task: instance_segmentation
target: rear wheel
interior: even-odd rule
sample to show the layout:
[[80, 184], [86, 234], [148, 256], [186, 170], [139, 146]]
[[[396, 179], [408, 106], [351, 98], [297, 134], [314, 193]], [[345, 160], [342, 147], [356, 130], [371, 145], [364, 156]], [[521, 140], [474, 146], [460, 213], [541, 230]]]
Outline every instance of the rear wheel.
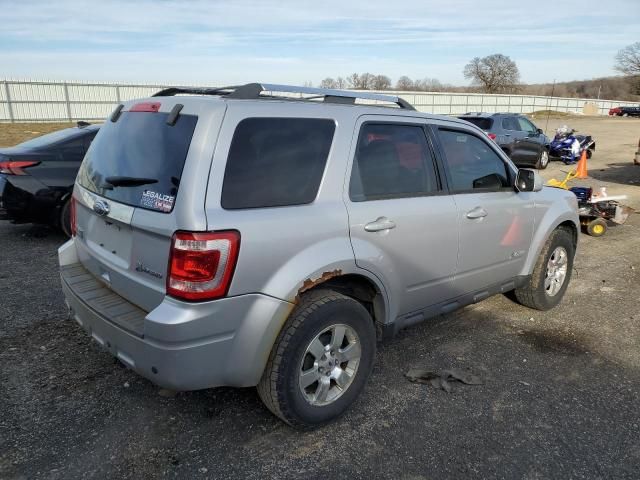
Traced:
[[570, 281], [575, 252], [572, 233], [563, 228], [558, 228], [550, 235], [537, 260], [532, 274], [525, 285], [515, 290], [516, 299], [523, 305], [540, 310], [548, 310], [559, 304], [562, 299]]
[[67, 237], [71, 237], [71, 209], [70, 200], [65, 201], [65, 202], [60, 210], [59, 226], [62, 231]]
[[360, 394], [372, 369], [375, 355], [376, 343], [374, 323], [367, 310], [357, 301], [331, 290], [310, 291], [294, 309], [284, 326], [274, 345], [258, 388], [259, 396], [272, 413], [296, 428], [307, 429], [322, 425], [341, 415]]
[[598, 237], [602, 236], [606, 233], [607, 229], [607, 224], [605, 220], [601, 218], [597, 218], [590, 221], [586, 226], [586, 230], [589, 235], [594, 237]]

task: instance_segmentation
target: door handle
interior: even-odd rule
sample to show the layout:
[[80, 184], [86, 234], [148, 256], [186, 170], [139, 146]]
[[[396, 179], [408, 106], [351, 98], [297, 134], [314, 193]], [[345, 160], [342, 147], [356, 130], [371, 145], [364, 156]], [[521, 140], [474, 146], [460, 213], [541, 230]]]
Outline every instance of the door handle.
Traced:
[[364, 227], [365, 231], [370, 232], [375, 232], [387, 230], [395, 228], [396, 224], [392, 221], [385, 217], [378, 217], [375, 221], [367, 223]]
[[488, 215], [487, 211], [483, 208], [479, 206], [474, 208], [466, 213], [466, 217], [469, 219], [476, 219], [485, 217]]

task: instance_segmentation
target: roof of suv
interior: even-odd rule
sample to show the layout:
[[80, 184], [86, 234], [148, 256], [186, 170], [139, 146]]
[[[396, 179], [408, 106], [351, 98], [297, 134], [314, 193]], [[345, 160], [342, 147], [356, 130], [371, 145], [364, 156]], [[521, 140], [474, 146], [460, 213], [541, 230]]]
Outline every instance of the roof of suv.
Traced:
[[[407, 101], [397, 96], [354, 90], [341, 90], [260, 83], [251, 83], [247, 85], [215, 88], [201, 87], [172, 87], [161, 90], [154, 94], [153, 97], [168, 97], [182, 95], [193, 97], [209, 97], [211, 101], [239, 101], [269, 101], [314, 103], [334, 107], [356, 107], [372, 113], [380, 113], [380, 107], [392, 110], [392, 115], [420, 116], [424, 118], [443, 119], [452, 122], [466, 123], [459, 120], [455, 117], [419, 112]], [[367, 103], [357, 103], [357, 100], [362, 100]]]

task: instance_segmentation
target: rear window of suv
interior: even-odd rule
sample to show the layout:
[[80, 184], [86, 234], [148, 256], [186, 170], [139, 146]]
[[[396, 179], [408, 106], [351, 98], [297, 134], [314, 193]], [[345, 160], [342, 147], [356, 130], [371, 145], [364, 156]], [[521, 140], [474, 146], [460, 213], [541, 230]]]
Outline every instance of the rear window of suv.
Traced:
[[231, 144], [223, 182], [221, 204], [224, 209], [240, 209], [298, 205], [311, 203], [316, 197], [325, 167], [335, 131], [335, 121], [328, 119], [291, 118], [249, 118], [240, 122], [236, 128]]
[[459, 117], [463, 120], [470, 122], [478, 127], [483, 130], [490, 130], [493, 125], [493, 119], [489, 118], [481, 117]]
[[[174, 125], [166, 124], [169, 113], [124, 112], [116, 122], [107, 121], [103, 126], [88, 150], [78, 174], [77, 182], [89, 190], [109, 199], [129, 205], [167, 213], [171, 211], [177, 194], [185, 161], [197, 121], [197, 117], [192, 115], [179, 115]], [[127, 177], [150, 180], [147, 184], [124, 185], [122, 179]], [[108, 182], [109, 177], [117, 185], [113, 185]], [[120, 183], [113, 179], [120, 176]]]

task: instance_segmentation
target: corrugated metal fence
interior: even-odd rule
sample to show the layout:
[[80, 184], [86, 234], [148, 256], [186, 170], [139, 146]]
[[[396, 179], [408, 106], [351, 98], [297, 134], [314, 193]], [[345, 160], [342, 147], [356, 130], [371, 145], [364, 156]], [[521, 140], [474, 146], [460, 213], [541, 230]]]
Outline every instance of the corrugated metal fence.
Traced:
[[[166, 86], [160, 85], [150, 85], [90, 83], [0, 80], [0, 122], [41, 122], [91, 120], [100, 120], [105, 118], [119, 102], [135, 98], [147, 97]], [[410, 102], [420, 111], [425, 112], [451, 115], [469, 112], [503, 112], [526, 113], [549, 109], [563, 112], [583, 113], [586, 104], [594, 104], [601, 115], [607, 114], [610, 108], [633, 103], [617, 101], [536, 96], [424, 92], [404, 92], [387, 91], [379, 92], [398, 95]]]

